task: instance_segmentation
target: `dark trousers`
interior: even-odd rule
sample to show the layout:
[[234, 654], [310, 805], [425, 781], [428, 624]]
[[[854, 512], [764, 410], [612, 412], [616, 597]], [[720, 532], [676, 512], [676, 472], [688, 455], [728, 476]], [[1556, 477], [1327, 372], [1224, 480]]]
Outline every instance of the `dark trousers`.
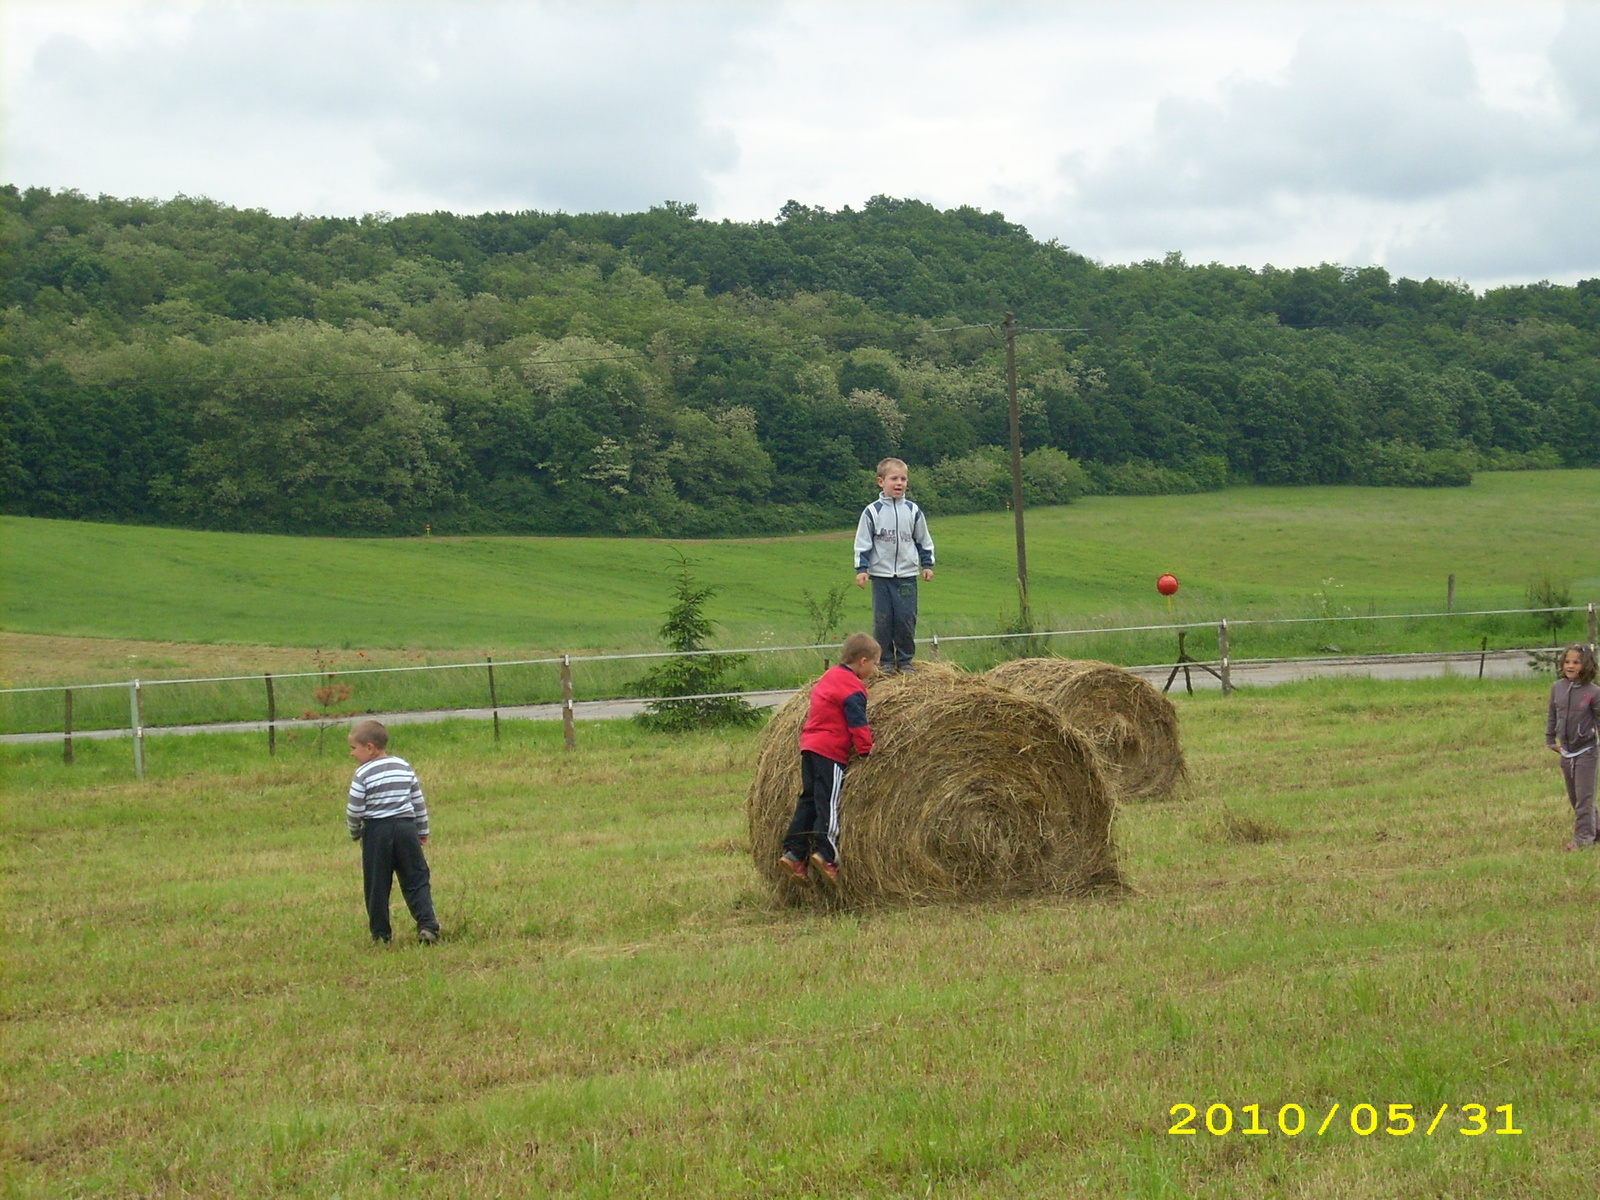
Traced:
[[918, 580], [916, 576], [904, 578], [890, 578], [872, 577], [874, 621], [874, 636], [881, 646], [880, 668], [886, 672], [909, 666], [913, 660], [918, 609]]
[[803, 863], [814, 852], [829, 862], [838, 862], [838, 800], [845, 772], [844, 765], [814, 752], [802, 750], [801, 755], [802, 789], [793, 818], [783, 842], [783, 850]]
[[361, 839], [364, 888], [371, 935], [375, 940], [389, 941], [391, 937], [389, 906], [393, 876], [398, 875], [404, 900], [419, 929], [440, 930], [432, 905], [429, 869], [413, 819], [408, 816], [365, 820]]

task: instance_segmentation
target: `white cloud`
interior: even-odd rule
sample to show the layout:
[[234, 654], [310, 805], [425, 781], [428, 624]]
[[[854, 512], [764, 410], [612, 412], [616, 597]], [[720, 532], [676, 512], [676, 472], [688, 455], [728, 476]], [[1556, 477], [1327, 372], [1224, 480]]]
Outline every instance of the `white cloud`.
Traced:
[[1165, 97], [1146, 128], [1105, 153], [1072, 152], [1062, 160], [1063, 189], [1035, 213], [1035, 224], [1054, 221], [1077, 229], [1076, 245], [1115, 258], [1138, 258], [1182, 248], [1192, 260], [1383, 263], [1400, 272], [1466, 278], [1482, 283], [1542, 276], [1571, 279], [1600, 272], [1600, 235], [1589, 215], [1598, 182], [1593, 84], [1600, 43], [1593, 33], [1595, 9], [1573, 7], [1558, 30], [1561, 10], [1537, 8], [1520, 27], [1485, 20], [1449, 22], [1453, 9], [1399, 18], [1370, 11], [1321, 17], [1301, 32], [1293, 55], [1282, 71], [1223, 80], [1210, 95]]
[[514, 208], [635, 210], [669, 198], [696, 202], [711, 216], [770, 218], [787, 199], [836, 207], [880, 193], [992, 208], [1099, 259], [1120, 262], [1183, 249], [1191, 261], [1383, 263], [1400, 272], [1487, 281], [1600, 274], [1592, 197], [1600, 183], [1600, 4], [1400, 2], [1024, 3], [724, 3], [170, 2], [107, 4], [6, 0], [0, 10], [5, 59], [2, 126], [8, 180], [148, 196], [190, 192], [283, 212]]
[[1113, 154], [1097, 169], [1076, 171], [1079, 194], [1095, 205], [1165, 209], [1175, 201], [1206, 206], [1246, 204], [1273, 193], [1351, 195], [1388, 200], [1409, 200], [1460, 190], [1525, 157], [1538, 130], [1531, 121], [1485, 105], [1464, 38], [1454, 32], [1403, 26], [1382, 29], [1340, 28], [1308, 32], [1282, 80], [1242, 80], [1229, 85], [1219, 103], [1171, 97], [1159, 105], [1151, 137]]
[[[78, 19], [37, 38], [7, 110], [7, 161], [40, 182], [146, 194], [194, 191], [281, 210], [497, 206], [629, 209], [704, 192], [706, 173], [733, 165], [738, 147], [703, 119], [704, 92], [717, 78], [743, 16], [728, 5], [552, 4], [282, 4], [198, 5], [148, 28], [117, 9], [73, 5]], [[124, 26], [121, 38], [103, 37], [101, 15]]]

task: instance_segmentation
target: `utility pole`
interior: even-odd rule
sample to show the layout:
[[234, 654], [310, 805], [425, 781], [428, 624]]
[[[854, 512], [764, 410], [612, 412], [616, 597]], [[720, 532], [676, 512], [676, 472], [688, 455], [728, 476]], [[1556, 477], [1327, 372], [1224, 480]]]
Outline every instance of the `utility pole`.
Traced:
[[1006, 311], [1003, 326], [1006, 350], [1012, 484], [1012, 504], [1015, 525], [1018, 590], [1022, 631], [1031, 633], [1033, 626], [1029, 602], [1026, 551], [1024, 507], [1021, 467], [1020, 419], [1015, 356], [1016, 325], [1013, 311]]
[[[999, 328], [1003, 333], [1006, 351], [1012, 483], [1012, 506], [1016, 533], [1017, 579], [1022, 632], [1033, 633], [1033, 624], [1029, 599], [1021, 460], [1020, 413], [1018, 396], [1015, 351], [1015, 336], [1019, 332], [1013, 312], [1008, 310]], [[1088, 327], [1025, 327], [1020, 332], [1033, 333], [1089, 333]], [[953, 333], [968, 329], [995, 329], [994, 325], [986, 323], [958, 325], [930, 332]]]

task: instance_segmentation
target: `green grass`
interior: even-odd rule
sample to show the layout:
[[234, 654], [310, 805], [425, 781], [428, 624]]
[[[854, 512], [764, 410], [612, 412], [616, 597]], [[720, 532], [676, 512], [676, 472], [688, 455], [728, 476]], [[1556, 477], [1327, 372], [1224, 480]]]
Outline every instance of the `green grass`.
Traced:
[[[52, 750], [5, 750], [3, 1073], [7, 1196], [216, 1196], [1386, 1197], [1419, 1196], [1585, 1197], [1594, 1194], [1598, 857], [1558, 852], [1570, 829], [1556, 771], [1540, 743], [1540, 686], [1448, 680], [1399, 684], [1329, 681], [1181, 703], [1198, 798], [1189, 804], [1128, 806], [1117, 826], [1131, 891], [1122, 898], [821, 915], [768, 908], [743, 851], [742, 803], [757, 735], [653, 737], [622, 723], [580, 726], [578, 753], [562, 755], [557, 728], [513, 725], [499, 748], [473, 723], [401, 730], [397, 748], [422, 770], [436, 821], [430, 853], [446, 943], [375, 950], [364, 939], [355, 852], [342, 831], [341, 794], [349, 763], [299, 738], [269, 762], [257, 737], [154, 740], [146, 784], [128, 780], [127, 744], [86, 744], [70, 771]], [[1168, 1136], [1171, 1105], [1260, 1104], [1266, 1125], [1286, 1102], [1305, 1105], [1313, 1125], [1300, 1137]], [[1356, 1103], [1453, 1106], [1435, 1137], [1354, 1136], [1343, 1115]], [[1522, 1136], [1461, 1137], [1456, 1105], [1513, 1103]], [[1314, 1129], [1335, 1100], [1342, 1114], [1323, 1138]]]
[[[668, 543], [634, 539], [301, 539], [4, 518], [4, 623], [10, 631], [84, 636], [335, 648], [409, 646], [468, 650], [534, 646], [569, 651], [648, 646], [664, 606], [672, 557]], [[1035, 609], [1053, 623], [1111, 616], [1132, 621], [1166, 618], [1152, 583], [1160, 572], [1175, 571], [1183, 581], [1177, 619], [1213, 619], [1217, 614], [1432, 611], [1443, 607], [1446, 575], [1457, 574], [1459, 609], [1519, 606], [1528, 577], [1545, 566], [1575, 581], [1584, 600], [1600, 594], [1592, 561], [1574, 561], [1559, 531], [1583, 527], [1600, 501], [1600, 471], [1483, 474], [1467, 489], [1255, 488], [1184, 497], [1101, 497], [1029, 514], [1030, 571]], [[723, 588], [710, 611], [725, 626], [724, 644], [747, 645], [807, 640], [801, 594], [851, 580], [848, 531], [806, 537], [679, 543], [701, 562], [701, 576]], [[991, 632], [1015, 612], [1014, 534], [1007, 513], [945, 518], [933, 515], [941, 569], [923, 592], [924, 633]], [[871, 599], [852, 588], [847, 624], [868, 624]]]
[[[1186, 497], [1100, 497], [1031, 514], [1031, 556], [1034, 602], [1045, 625], [1086, 627], [1232, 618], [1234, 658], [1521, 647], [1549, 638], [1528, 615], [1366, 622], [1338, 618], [1442, 608], [1445, 576], [1457, 574], [1457, 609], [1520, 607], [1529, 577], [1544, 570], [1573, 581], [1576, 601], [1600, 597], [1592, 561], [1557, 555], [1549, 531], [1580, 526], [1600, 496], [1600, 471], [1485, 474], [1470, 489], [1248, 489]], [[490, 649], [501, 659], [559, 652], [660, 650], [652, 635], [666, 602], [672, 546], [648, 540], [487, 538], [448, 540], [295, 539], [1, 518], [5, 541], [5, 628], [11, 632], [329, 648], [340, 672], [364, 663], [350, 648], [430, 647], [429, 658], [460, 661]], [[849, 579], [849, 533], [683, 544], [722, 592], [710, 605], [724, 646], [771, 646], [809, 642], [800, 596]], [[1011, 619], [1014, 542], [1008, 518], [993, 513], [938, 522], [941, 569], [922, 594], [924, 654], [931, 636], [997, 631]], [[1020, 642], [944, 643], [941, 657], [975, 670], [1030, 650], [1137, 665], [1174, 659], [1174, 635], [1147, 631]], [[340, 676], [355, 691], [345, 708], [376, 711], [482, 706], [489, 700], [486, 675], [476, 671]], [[147, 689], [145, 719], [152, 725], [264, 718], [266, 697], [260, 679]], [[732, 689], [795, 687], [822, 669], [817, 653], [757, 655], [727, 679]], [[574, 682], [579, 700], [636, 695], [644, 663], [578, 662]], [[63, 697], [50, 693], [0, 697], [0, 732], [60, 730]], [[504, 704], [556, 702], [561, 692], [553, 665], [500, 666], [498, 694]], [[128, 725], [126, 692], [78, 691], [74, 724], [84, 730]], [[84, 684], [80, 656], [62, 668], [37, 655], [16, 683]], [[315, 707], [317, 679], [279, 680], [278, 712], [291, 717]], [[1155, 575], [1170, 568], [1184, 579], [1183, 597], [1170, 617], [1152, 589]], [[129, 666], [112, 678], [197, 676], [215, 670]], [[851, 587], [845, 628], [870, 626], [870, 598]], [[1214, 626], [1192, 631], [1186, 648], [1201, 659], [1218, 654]], [[1236, 623], [1273, 616], [1327, 618], [1290, 625]], [[295, 670], [314, 669], [310, 650]]]

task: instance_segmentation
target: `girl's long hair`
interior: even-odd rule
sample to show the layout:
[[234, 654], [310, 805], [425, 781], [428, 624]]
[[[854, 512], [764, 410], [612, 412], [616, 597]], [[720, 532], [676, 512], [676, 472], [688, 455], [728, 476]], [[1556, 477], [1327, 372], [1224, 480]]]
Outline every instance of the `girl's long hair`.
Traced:
[[1573, 643], [1564, 648], [1560, 662], [1564, 664], [1567, 653], [1577, 652], [1580, 657], [1580, 672], [1576, 682], [1583, 684], [1593, 683], [1600, 670], [1594, 651], [1585, 643]]

